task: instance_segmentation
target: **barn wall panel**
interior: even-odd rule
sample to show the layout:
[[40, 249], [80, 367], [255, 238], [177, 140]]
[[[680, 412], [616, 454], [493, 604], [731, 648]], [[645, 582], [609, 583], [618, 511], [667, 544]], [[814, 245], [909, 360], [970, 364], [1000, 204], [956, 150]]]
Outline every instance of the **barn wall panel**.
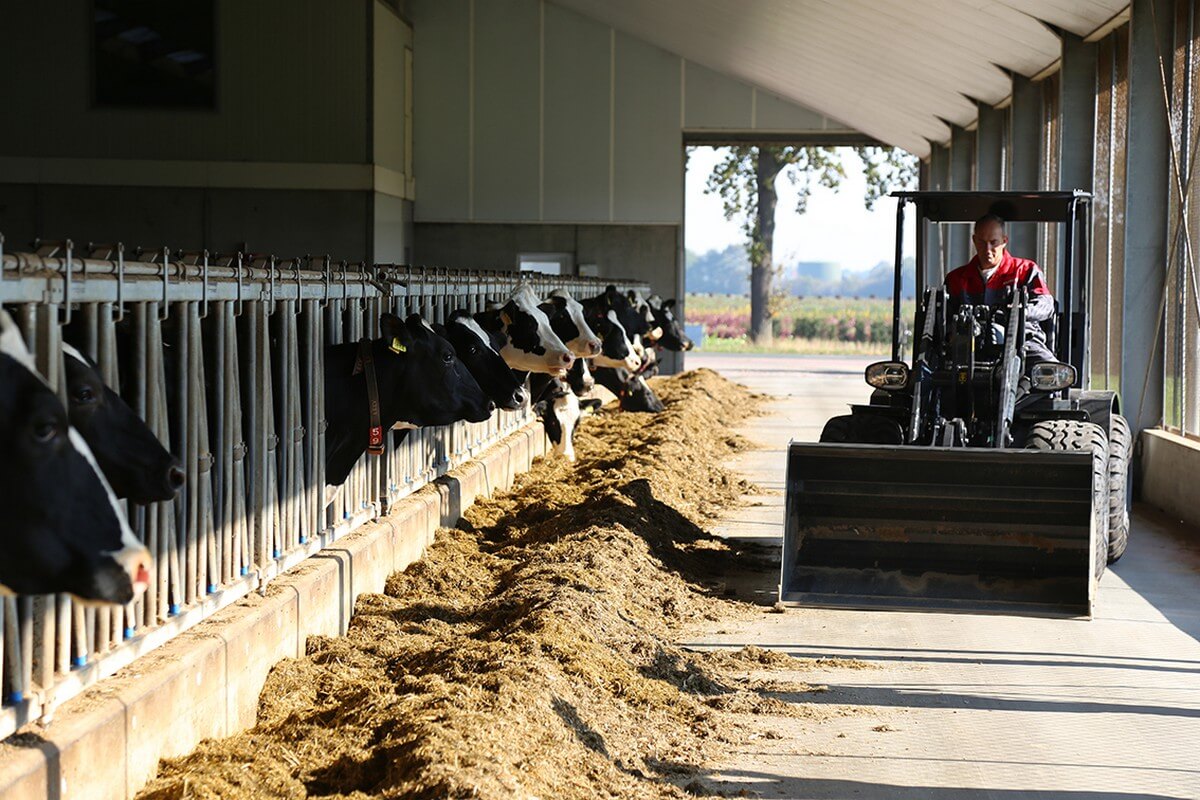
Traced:
[[366, 161], [368, 102], [365, 79], [370, 5], [332, 0], [263, 0], [254, 3], [220, 0], [216, 3], [216, 109], [196, 110], [92, 108], [90, 81], [90, 4], [63, 0], [6, 4], [0, 35], [0, 94], [8, 108], [19, 112], [22, 123], [0, 127], [0, 153], [31, 157], [181, 159], [348, 163]]
[[543, 164], [544, 180], [542, 219], [547, 221], [607, 220], [610, 131], [610, 32], [608, 28], [572, 12], [547, 4], [545, 9], [544, 132]]
[[475, 175], [473, 219], [483, 221], [525, 220], [538, 219], [539, 174], [539, 5], [525, 0], [489, 0], [475, 4], [474, 119], [473, 163]]
[[753, 113], [752, 88], [741, 82], [692, 62], [687, 62], [685, 68], [685, 100], [684, 105], [685, 125], [688, 129], [747, 128], [753, 124]]
[[414, 34], [414, 177], [417, 182], [417, 219], [468, 219], [470, 126], [469, 34], [470, 14], [467, 2], [414, 2], [412, 6]]
[[385, 4], [374, 0], [372, 108], [374, 163], [399, 172], [405, 171], [405, 108], [407, 100], [405, 93], [405, 49], [412, 46], [412, 29]]
[[680, 82], [678, 60], [666, 52], [624, 34], [616, 34], [615, 39], [615, 93], [613, 202], [611, 222], [680, 222], [682, 218], [683, 184], [682, 138], [679, 123]]

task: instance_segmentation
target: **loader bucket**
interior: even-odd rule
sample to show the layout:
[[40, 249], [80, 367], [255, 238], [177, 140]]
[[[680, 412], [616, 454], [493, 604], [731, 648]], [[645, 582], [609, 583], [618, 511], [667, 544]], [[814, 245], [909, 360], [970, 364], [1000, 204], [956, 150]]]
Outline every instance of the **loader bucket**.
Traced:
[[791, 442], [788, 449], [787, 502], [780, 586], [780, 602], [803, 605], [907, 608], [1089, 616], [1096, 583], [1091, 455], [1087, 453]]

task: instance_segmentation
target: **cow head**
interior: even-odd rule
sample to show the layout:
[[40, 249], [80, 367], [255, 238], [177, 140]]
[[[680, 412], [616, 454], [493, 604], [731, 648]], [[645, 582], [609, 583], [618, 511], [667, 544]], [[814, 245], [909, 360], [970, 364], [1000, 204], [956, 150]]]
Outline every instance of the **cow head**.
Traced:
[[578, 422], [582, 415], [595, 410], [600, 404], [599, 399], [589, 399], [581, 400], [568, 386], [558, 379], [552, 379], [551, 384], [541, 392], [540, 397], [533, 407], [541, 420], [546, 434], [552, 445], [552, 453], [564, 457], [572, 463], [576, 460], [573, 441]]
[[622, 409], [628, 411], [657, 413], [664, 410], [663, 404], [642, 376], [624, 369], [600, 368], [595, 371], [596, 381], [617, 396]]
[[153, 564], [148, 551], [136, 538], [84, 438], [69, 425], [67, 413], [56, 395], [34, 370], [32, 360], [10, 316], [0, 309], [0, 453], [0, 483], [5, 487], [7, 500], [0, 521], [0, 594], [33, 594], [67, 592], [84, 601], [126, 604], [149, 585]]
[[643, 298], [637, 290], [629, 290], [628, 297], [631, 307], [638, 318], [637, 333], [647, 345], [655, 345], [664, 332], [657, 323], [654, 313], [647, 300]]
[[[380, 402], [380, 423], [386, 429], [400, 423], [407, 427], [444, 425], [461, 420], [480, 422], [489, 419], [496, 405], [485, 394], [467, 368], [457, 357], [451, 343], [439, 335], [416, 313], [403, 320], [385, 313], [380, 319], [383, 338], [370, 342]], [[367, 449], [371, 426], [366, 371], [361, 362], [358, 342], [330, 346], [326, 352], [325, 398], [328, 427], [326, 434], [326, 483], [335, 486], [344, 482], [358, 459]]]
[[501, 307], [476, 314], [475, 318], [488, 333], [503, 333], [504, 340], [499, 351], [506, 363], [514, 370], [563, 376], [574, 360], [573, 355], [554, 332], [546, 315], [538, 306], [538, 301], [531, 287], [522, 283]]
[[568, 372], [566, 380], [572, 391], [578, 395], [582, 395], [589, 392], [594, 388], [595, 382], [587, 359], [577, 359], [575, 363]]
[[592, 331], [586, 320], [583, 306], [564, 289], [557, 289], [539, 306], [549, 319], [553, 331], [573, 354], [580, 358], [594, 357], [600, 353], [602, 345], [600, 338]]
[[694, 347], [693, 342], [686, 336], [682, 322], [677, 319], [674, 314], [676, 303], [675, 298], [663, 300], [656, 295], [650, 297], [647, 302], [654, 316], [656, 326], [661, 329], [662, 333], [656, 343], [670, 351], [689, 351]]
[[103, 380], [92, 362], [71, 345], [63, 344], [70, 424], [84, 437], [115, 494], [141, 504], [172, 499], [183, 484], [185, 477], [178, 460], [165, 449], [146, 424]]
[[451, 315], [445, 327], [435, 326], [435, 330], [451, 343], [457, 356], [463, 363], [487, 396], [501, 409], [516, 410], [525, 402], [526, 396], [522, 383], [516, 379], [511, 370], [493, 346], [491, 338], [466, 310], [456, 310]]
[[496, 404], [487, 397], [471, 373], [456, 355], [454, 346], [440, 335], [418, 314], [411, 314], [405, 321], [386, 313], [381, 316], [382, 339], [375, 343], [379, 385], [385, 425], [404, 422], [416, 427], [444, 425], [462, 420], [480, 422], [489, 419]]
[[604, 315], [595, 321], [593, 327], [602, 334], [602, 351], [595, 359], [596, 365], [600, 367], [621, 368], [636, 370], [642, 365], [641, 357], [636, 354], [616, 311], [609, 309]]

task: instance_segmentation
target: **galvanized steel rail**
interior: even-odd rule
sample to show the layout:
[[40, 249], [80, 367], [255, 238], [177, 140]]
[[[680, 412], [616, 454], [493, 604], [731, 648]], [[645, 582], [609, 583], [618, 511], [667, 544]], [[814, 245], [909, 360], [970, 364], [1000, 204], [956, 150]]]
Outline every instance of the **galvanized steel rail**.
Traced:
[[85, 607], [64, 594], [0, 599], [0, 739], [251, 591], [263, 591], [272, 578], [387, 510], [398, 501], [533, 420], [528, 410], [494, 413], [490, 421], [414, 430], [399, 448], [388, 435], [385, 456], [361, 458], [332, 504], [324, 506], [324, 346], [379, 335], [380, 313], [419, 314], [439, 323], [458, 307], [475, 312], [508, 295], [520, 279], [531, 284], [540, 297], [561, 286], [577, 297], [595, 296], [610, 284], [649, 293], [646, 283], [490, 270], [456, 270], [334, 261], [328, 256], [285, 259], [257, 254], [126, 250], [120, 243], [77, 246], [64, 242], [35, 242], [36, 253], [0, 253], [0, 301], [13, 310], [40, 369], [65, 402], [65, 376], [61, 351], [64, 324], [82, 329], [83, 348], [111, 387], [125, 386], [122, 395], [183, 464], [187, 481], [174, 502], [127, 506], [131, 525], [156, 559], [155, 580], [143, 597], [122, 608]]

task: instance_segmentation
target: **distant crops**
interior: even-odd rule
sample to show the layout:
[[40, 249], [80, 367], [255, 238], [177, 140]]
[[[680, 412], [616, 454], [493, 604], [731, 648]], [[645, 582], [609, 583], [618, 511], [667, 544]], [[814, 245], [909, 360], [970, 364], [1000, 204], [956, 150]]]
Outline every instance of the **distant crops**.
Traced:
[[[789, 297], [776, 302], [772, 324], [775, 337], [784, 346], [788, 339], [841, 344], [831, 349], [844, 352], [846, 344], [856, 345], [866, 351], [884, 351], [891, 344], [892, 305], [890, 300], [877, 298]], [[706, 295], [688, 294], [686, 298], [686, 321], [690, 324], [704, 324], [706, 336], [724, 340], [744, 340], [749, 333], [750, 308], [749, 297], [734, 295]], [[911, 325], [913, 302], [902, 303], [902, 319], [904, 329]]]

